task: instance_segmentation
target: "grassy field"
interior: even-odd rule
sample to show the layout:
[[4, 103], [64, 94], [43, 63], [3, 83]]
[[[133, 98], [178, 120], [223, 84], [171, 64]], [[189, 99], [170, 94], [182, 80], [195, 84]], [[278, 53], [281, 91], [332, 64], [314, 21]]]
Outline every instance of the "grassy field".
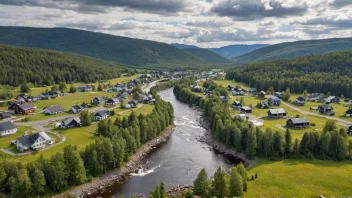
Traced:
[[352, 195], [352, 188], [350, 187], [352, 172], [351, 174], [352, 162], [340, 162], [325, 160], [290, 159], [279, 161], [272, 161], [264, 159], [259, 159], [257, 163], [252, 167], [248, 169], [248, 174], [250, 177], [256, 173], [258, 174], [258, 178], [248, 183], [248, 191], [245, 195], [245, 197], [281, 197], [310, 197], [314, 195], [323, 195], [326, 197], [334, 196], [335, 197], [339, 197], [342, 195]]
[[24, 135], [25, 135], [25, 131], [34, 132], [35, 130], [33, 128], [25, 126], [21, 126], [19, 127], [18, 128], [18, 129], [17, 133], [9, 135], [2, 137], [0, 137], [0, 148], [9, 148], [7, 147], [11, 146], [11, 141], [14, 140], [15, 140], [20, 137]]

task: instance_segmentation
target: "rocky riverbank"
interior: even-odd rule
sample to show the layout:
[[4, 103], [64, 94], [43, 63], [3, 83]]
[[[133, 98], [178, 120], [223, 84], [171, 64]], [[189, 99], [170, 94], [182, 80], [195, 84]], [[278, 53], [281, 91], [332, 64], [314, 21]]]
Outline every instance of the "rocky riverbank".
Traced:
[[201, 118], [200, 122], [202, 126], [207, 130], [203, 137], [198, 138], [198, 141], [205, 143], [209, 145], [213, 148], [213, 150], [224, 155], [225, 155], [237, 158], [244, 162], [245, 167], [249, 167], [255, 163], [255, 160], [251, 160], [246, 158], [245, 153], [236, 151], [232, 148], [230, 148], [224, 144], [216, 140], [211, 133], [210, 128], [210, 123], [206, 120], [202, 118]]
[[111, 171], [98, 178], [94, 178], [91, 182], [78, 186], [70, 190], [60, 194], [55, 197], [59, 198], [63, 198], [69, 194], [74, 195], [80, 197], [89, 197], [89, 195], [99, 192], [103, 192], [106, 188], [116, 183], [120, 182], [127, 176], [131, 173], [138, 171], [140, 161], [156, 147], [167, 140], [174, 130], [174, 127], [168, 129], [161, 135], [149, 141], [145, 144], [131, 157], [129, 162], [123, 167]]

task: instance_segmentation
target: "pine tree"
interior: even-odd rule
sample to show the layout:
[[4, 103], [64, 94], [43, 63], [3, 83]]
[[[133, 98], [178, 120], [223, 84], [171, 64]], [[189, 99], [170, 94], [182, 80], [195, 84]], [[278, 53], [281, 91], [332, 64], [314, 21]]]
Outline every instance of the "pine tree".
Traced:
[[247, 190], [247, 174], [244, 166], [241, 162], [238, 166], [237, 164], [237, 172], [241, 175], [243, 184], [243, 191], [246, 192]]
[[246, 152], [246, 156], [249, 158], [253, 158], [256, 154], [257, 143], [256, 136], [253, 130], [253, 128], [251, 128], [248, 132], [247, 137]]
[[225, 197], [226, 195], [226, 187], [225, 174], [223, 170], [219, 167], [215, 173], [214, 174], [214, 193], [216, 197]]
[[242, 196], [243, 192], [243, 179], [239, 173], [237, 171], [236, 167], [233, 167], [231, 173], [229, 187], [229, 197], [238, 197]]
[[98, 91], [103, 91], [103, 88], [100, 82], [98, 85]]
[[290, 131], [287, 129], [285, 133], [285, 154], [286, 156], [290, 154], [292, 151], [292, 137]]
[[32, 188], [32, 192], [36, 195], [38, 195], [44, 192], [44, 188], [46, 184], [46, 179], [45, 181], [44, 173], [38, 169], [36, 167], [35, 169], [32, 175], [31, 174]]
[[306, 155], [310, 153], [309, 147], [310, 143], [310, 137], [309, 133], [305, 132], [307, 133], [304, 133], [303, 137], [300, 144], [300, 148], [299, 151], [301, 155]]
[[198, 175], [195, 181], [194, 182], [194, 186], [193, 190], [194, 194], [203, 197], [207, 197], [209, 192], [209, 181], [208, 176], [204, 168], [203, 168]]
[[72, 185], [76, 185], [84, 183], [86, 180], [86, 172], [83, 161], [78, 152], [73, 146], [69, 145], [64, 148], [64, 154], [65, 172], [66, 176], [67, 174], [68, 184]]

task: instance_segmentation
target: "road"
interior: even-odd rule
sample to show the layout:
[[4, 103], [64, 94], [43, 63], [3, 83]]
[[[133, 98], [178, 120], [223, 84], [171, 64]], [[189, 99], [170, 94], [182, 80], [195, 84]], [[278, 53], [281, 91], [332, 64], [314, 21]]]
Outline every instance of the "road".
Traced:
[[336, 120], [338, 122], [336, 123], [342, 126], [347, 127], [348, 127], [352, 125], [352, 122], [348, 121], [338, 118], [330, 116], [328, 116], [320, 114], [309, 112], [298, 108], [292, 105], [282, 101], [282, 105], [283, 104], [291, 109], [296, 111], [304, 115], [308, 115], [315, 116], [332, 120]]

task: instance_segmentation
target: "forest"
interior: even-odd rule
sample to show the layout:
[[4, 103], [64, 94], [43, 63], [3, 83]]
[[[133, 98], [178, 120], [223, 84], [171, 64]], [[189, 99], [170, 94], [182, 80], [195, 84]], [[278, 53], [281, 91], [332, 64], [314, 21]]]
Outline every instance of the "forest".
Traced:
[[348, 140], [348, 136], [345, 129], [338, 129], [334, 121], [328, 120], [325, 125], [322, 133], [315, 132], [305, 133], [301, 141], [297, 139], [293, 140], [291, 133], [288, 128], [284, 134], [277, 131], [273, 131], [269, 128], [264, 131], [263, 130], [244, 120], [238, 116], [232, 117], [229, 111], [229, 105], [221, 101], [220, 96], [226, 94], [227, 89], [209, 81], [203, 84], [213, 91], [212, 96], [208, 98], [204, 98], [193, 93], [189, 87], [191, 81], [184, 81], [174, 86], [174, 93], [177, 98], [188, 103], [199, 106], [203, 110], [205, 118], [210, 122], [211, 131], [217, 140], [238, 151], [244, 152], [247, 158], [252, 159], [256, 156], [265, 157], [272, 159], [286, 158], [311, 158], [341, 160], [352, 160], [352, 140]]
[[120, 77], [121, 74], [128, 71], [126, 67], [120, 64], [104, 61], [97, 59], [79, 55], [46, 50], [19, 47], [15, 47], [4, 45], [0, 45], [0, 72], [1, 76], [0, 80], [0, 84], [4, 85], [17, 86], [27, 83], [31, 83], [36, 86], [50, 85], [57, 84], [60, 82], [76, 82], [93, 83], [100, 80], [105, 80]]
[[344, 51], [342, 52], [332, 53], [320, 55], [311, 55], [297, 58], [252, 64], [232, 69], [227, 72], [226, 78], [234, 81], [245, 83], [260, 90], [267, 90], [272, 86], [275, 91], [283, 91], [289, 88], [292, 93], [301, 93], [305, 90], [311, 93], [323, 93], [329, 95], [344, 96], [350, 98], [352, 97], [352, 51]]
[[145, 115], [141, 114], [137, 115], [133, 112], [127, 117], [105, 120], [99, 122], [97, 128], [97, 134], [99, 137], [95, 142], [88, 145], [85, 149], [78, 151], [76, 147], [71, 145], [65, 147], [63, 153], [57, 153], [50, 158], [46, 158], [42, 156], [35, 161], [27, 164], [17, 163], [13, 163], [5, 160], [0, 166], [0, 192], [2, 192], [10, 197], [35, 197], [39, 195], [48, 195], [54, 193], [62, 192], [72, 186], [76, 186], [89, 181], [94, 177], [113, 169], [121, 167], [143, 144], [159, 135], [169, 126], [173, 124], [173, 108], [171, 104], [164, 101], [157, 97], [154, 110], [151, 114]]

